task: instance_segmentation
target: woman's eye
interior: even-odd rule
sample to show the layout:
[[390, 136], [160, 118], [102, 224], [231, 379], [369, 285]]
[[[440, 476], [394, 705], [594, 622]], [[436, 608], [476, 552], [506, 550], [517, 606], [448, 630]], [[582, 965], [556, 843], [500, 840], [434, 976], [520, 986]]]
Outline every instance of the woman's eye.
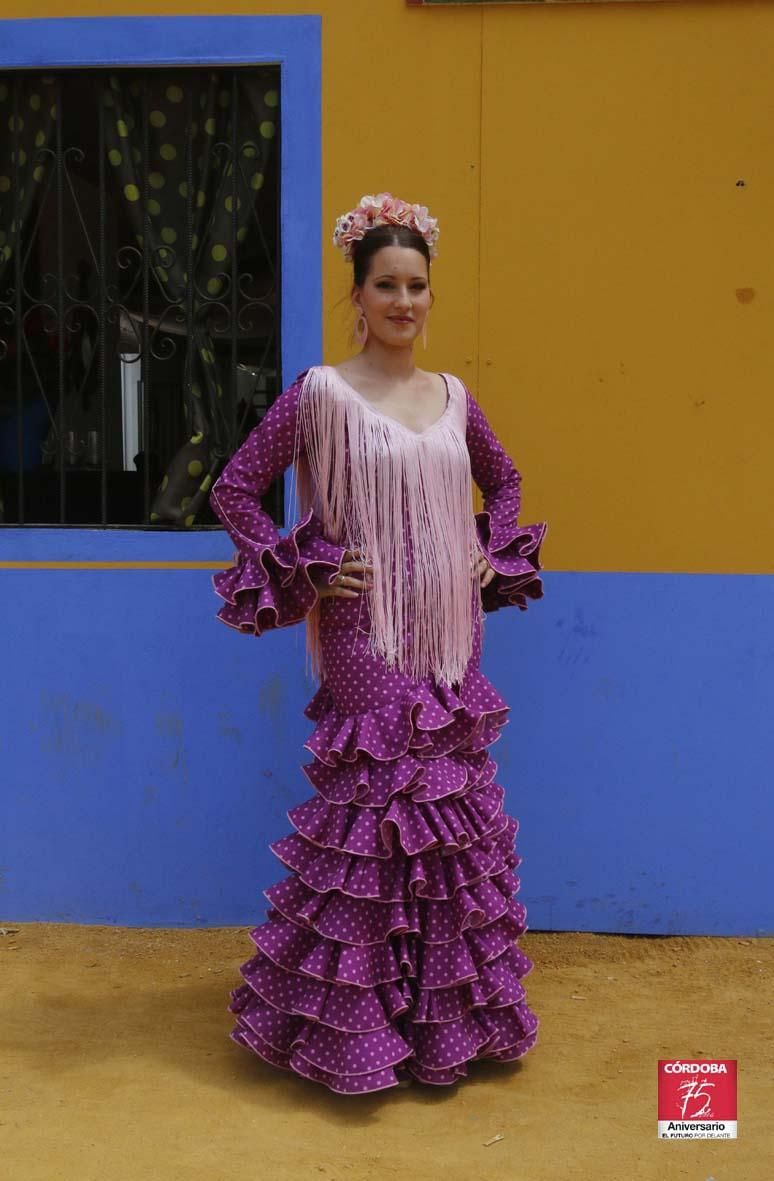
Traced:
[[[393, 290], [393, 285], [388, 282], [378, 282], [377, 287], [381, 290]], [[414, 291], [424, 291], [426, 288], [426, 284], [420, 283], [418, 284], [413, 284], [411, 288]]]

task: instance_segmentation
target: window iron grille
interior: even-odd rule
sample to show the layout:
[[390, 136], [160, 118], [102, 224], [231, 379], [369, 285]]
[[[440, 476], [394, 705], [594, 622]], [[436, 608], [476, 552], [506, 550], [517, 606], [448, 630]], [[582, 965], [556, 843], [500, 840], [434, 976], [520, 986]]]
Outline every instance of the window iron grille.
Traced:
[[[220, 527], [209, 505], [209, 490], [221, 469], [283, 387], [280, 368], [279, 179], [279, 68], [17, 72], [0, 75], [0, 525], [120, 526], [155, 529]], [[281, 524], [283, 500], [281, 481], [277, 481], [265, 505]]]

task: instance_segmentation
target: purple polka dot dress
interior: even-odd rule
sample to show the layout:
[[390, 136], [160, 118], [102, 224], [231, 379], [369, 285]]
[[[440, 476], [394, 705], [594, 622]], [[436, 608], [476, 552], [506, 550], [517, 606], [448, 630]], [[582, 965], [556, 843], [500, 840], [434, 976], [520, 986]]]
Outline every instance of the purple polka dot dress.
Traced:
[[[284, 537], [261, 507], [261, 496], [296, 457], [302, 375], [280, 396], [227, 465], [211, 491], [212, 507], [240, 551], [236, 565], [213, 576], [214, 591], [225, 601], [217, 616], [225, 624], [255, 636], [305, 620], [314, 607], [319, 617], [320, 685], [304, 713], [316, 726], [304, 745], [312, 759], [301, 767], [314, 793], [287, 813], [293, 830], [270, 846], [288, 873], [265, 891], [268, 918], [249, 932], [255, 953], [243, 964], [228, 1007], [237, 1019], [230, 1038], [269, 1063], [347, 1095], [386, 1090], [409, 1076], [420, 1083], [446, 1087], [467, 1076], [470, 1062], [486, 1058], [507, 1063], [523, 1056], [537, 1041], [538, 1019], [528, 1005], [523, 981], [533, 966], [517, 942], [527, 927], [525, 906], [515, 897], [520, 887], [515, 841], [519, 821], [504, 811], [504, 794], [490, 750], [507, 720], [508, 706], [480, 670], [482, 614], [543, 597], [539, 553], [547, 524], [518, 525], [521, 476], [496, 438], [475, 398], [459, 380], [446, 376], [449, 404], [456, 399], [472, 477], [484, 496], [484, 511], [474, 515], [477, 543], [497, 573], [477, 595], [471, 654], [464, 677], [453, 685], [430, 676], [414, 680], [368, 648], [368, 592], [353, 598], [318, 595], [314, 582], [337, 575], [347, 546], [333, 542], [312, 510]], [[416, 437], [432, 447], [432, 428]]]

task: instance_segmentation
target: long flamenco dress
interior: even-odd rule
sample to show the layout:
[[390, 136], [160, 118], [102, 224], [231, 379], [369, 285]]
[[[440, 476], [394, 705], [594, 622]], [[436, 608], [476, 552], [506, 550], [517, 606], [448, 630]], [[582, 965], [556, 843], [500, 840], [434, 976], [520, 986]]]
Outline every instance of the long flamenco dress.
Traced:
[[[226, 601], [216, 615], [224, 624], [256, 636], [306, 619], [318, 652], [320, 686], [304, 712], [316, 727], [304, 745], [314, 759], [302, 767], [315, 792], [287, 813], [294, 830], [269, 846], [290, 873], [263, 891], [270, 904], [267, 920], [248, 932], [256, 951], [240, 968], [242, 982], [232, 990], [228, 1010], [237, 1016], [230, 1038], [268, 1062], [346, 1095], [394, 1087], [408, 1076], [430, 1085], [449, 1085], [467, 1076], [470, 1062], [487, 1058], [508, 1063], [523, 1056], [536, 1042], [539, 1020], [527, 1004], [523, 980], [534, 965], [517, 944], [526, 927], [526, 908], [518, 899], [517, 820], [503, 810], [504, 796], [489, 749], [506, 723], [508, 707], [479, 669], [483, 614], [543, 597], [539, 553], [547, 524], [518, 525], [521, 476], [493, 433], [478, 403], [460, 380], [444, 373], [448, 404], [441, 419], [423, 432], [413, 432], [371, 406], [330, 367], [319, 367], [301, 374], [279, 398], [229, 462], [210, 493], [213, 509], [239, 549], [237, 565], [213, 576], [214, 591]], [[382, 439], [376, 477], [389, 473], [397, 451], [420, 478], [442, 455], [461, 472], [472, 536], [497, 573], [482, 591], [476, 575], [465, 671], [452, 683], [433, 674], [414, 676], [369, 644], [372, 594], [319, 597], [313, 579], [337, 575], [351, 538], [333, 536], [319, 497], [287, 536], [281, 536], [260, 502], [273, 480], [293, 463], [302, 471], [308, 447], [301, 402], [311, 377], [345, 417], [322, 424], [327, 432], [347, 424], [345, 452], [349, 459], [361, 428]], [[416, 575], [417, 537], [410, 537], [404, 569], [408, 585]], [[472, 513], [470, 476], [484, 493], [484, 512]], [[408, 650], [416, 628], [403, 614]], [[413, 513], [414, 529], [422, 529], [422, 514]]]

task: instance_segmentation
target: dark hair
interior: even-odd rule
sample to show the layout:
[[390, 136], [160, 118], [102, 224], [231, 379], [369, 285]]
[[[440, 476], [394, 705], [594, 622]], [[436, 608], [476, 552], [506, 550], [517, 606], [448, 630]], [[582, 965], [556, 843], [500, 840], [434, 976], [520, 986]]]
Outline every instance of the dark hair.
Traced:
[[367, 277], [372, 256], [383, 247], [394, 245], [412, 248], [420, 252], [426, 260], [429, 273], [430, 253], [428, 244], [422, 235], [408, 227], [393, 225], [382, 225], [374, 227], [366, 232], [363, 238], [355, 241], [352, 248], [352, 258], [355, 284], [361, 287]]

